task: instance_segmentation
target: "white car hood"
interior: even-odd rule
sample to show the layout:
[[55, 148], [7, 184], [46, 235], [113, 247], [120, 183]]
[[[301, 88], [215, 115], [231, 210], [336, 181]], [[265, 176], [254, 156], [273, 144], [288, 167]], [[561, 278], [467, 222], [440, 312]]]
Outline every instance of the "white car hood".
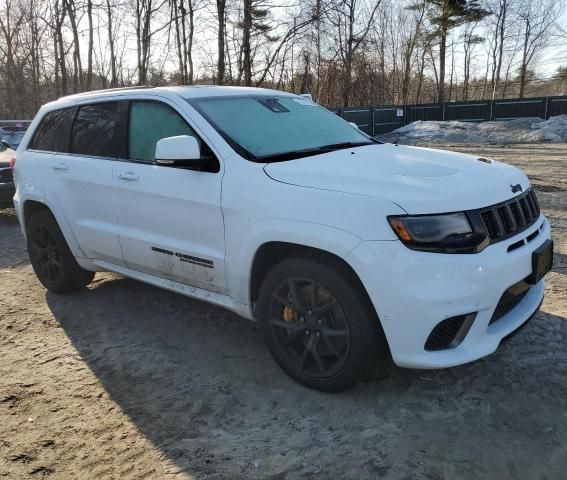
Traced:
[[524, 192], [529, 186], [529, 181], [522, 171], [514, 167], [498, 162], [487, 163], [474, 156], [446, 151], [386, 144], [378, 144], [342, 150], [294, 160], [267, 164], [264, 169], [268, 176], [277, 181], [289, 184], [381, 198], [395, 203], [410, 214], [437, 213], [474, 209], [492, 205], [509, 199], [515, 196], [510, 186], [520, 184]]

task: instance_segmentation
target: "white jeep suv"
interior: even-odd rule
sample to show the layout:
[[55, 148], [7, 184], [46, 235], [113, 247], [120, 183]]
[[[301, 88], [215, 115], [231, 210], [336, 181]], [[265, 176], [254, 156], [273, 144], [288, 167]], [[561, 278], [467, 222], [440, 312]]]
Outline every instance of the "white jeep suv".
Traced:
[[526, 175], [516, 168], [476, 156], [380, 143], [307, 98], [273, 90], [225, 87], [124, 88], [69, 96], [42, 107], [18, 148], [14, 171], [17, 188], [14, 203], [27, 243], [31, 263], [43, 286], [54, 292], [66, 292], [87, 286], [96, 271], [111, 271], [230, 309], [243, 317], [259, 320], [274, 358], [287, 374], [309, 387], [331, 391], [351, 387], [390, 354], [397, 366], [417, 368], [443, 368], [469, 362], [494, 352], [502, 340], [526, 322], [538, 309], [544, 296], [544, 275], [551, 268], [552, 248], [549, 223], [543, 216]]

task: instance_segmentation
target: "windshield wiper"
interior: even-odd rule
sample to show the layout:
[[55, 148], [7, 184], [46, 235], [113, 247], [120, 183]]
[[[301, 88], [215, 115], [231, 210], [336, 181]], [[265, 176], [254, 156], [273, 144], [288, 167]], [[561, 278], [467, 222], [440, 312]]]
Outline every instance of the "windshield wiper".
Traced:
[[345, 142], [326, 145], [309, 149], [297, 150], [259, 157], [254, 158], [256, 162], [273, 162], [290, 160], [312, 156], [347, 148], [352, 148], [362, 146], [373, 145], [373, 142], [367, 141], [369, 142]]
[[325, 151], [330, 151], [348, 148], [352, 148], [357, 147], [371, 145], [375, 143], [368, 141], [364, 142], [344, 142], [333, 144], [325, 145], [317, 148], [320, 150]]
[[305, 149], [301, 150], [295, 150], [282, 153], [256, 157], [254, 161], [259, 162], [274, 162], [290, 160], [316, 155], [323, 153], [325, 153], [325, 150], [321, 150], [318, 146], [318, 148]]

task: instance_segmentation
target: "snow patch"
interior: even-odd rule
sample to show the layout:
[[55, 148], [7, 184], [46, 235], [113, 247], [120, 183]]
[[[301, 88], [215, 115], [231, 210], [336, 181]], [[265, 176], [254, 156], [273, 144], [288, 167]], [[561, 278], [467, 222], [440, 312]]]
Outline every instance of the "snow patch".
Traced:
[[561, 115], [545, 120], [536, 117], [524, 118], [502, 121], [480, 122], [480, 123], [456, 121], [416, 121], [387, 134], [378, 137], [384, 141], [414, 144], [423, 142], [432, 143], [477, 143], [502, 144], [525, 143], [567, 143], [567, 115]]

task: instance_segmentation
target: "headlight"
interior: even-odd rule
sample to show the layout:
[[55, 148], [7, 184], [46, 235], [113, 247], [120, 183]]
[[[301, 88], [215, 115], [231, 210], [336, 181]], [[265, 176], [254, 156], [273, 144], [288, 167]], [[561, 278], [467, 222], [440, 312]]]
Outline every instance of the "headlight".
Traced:
[[415, 250], [428, 251], [442, 253], [476, 253], [486, 239], [486, 235], [479, 233], [475, 233], [465, 213], [452, 213], [448, 214], [409, 216], [389, 216], [388, 220], [392, 228], [401, 241], [408, 247]]

